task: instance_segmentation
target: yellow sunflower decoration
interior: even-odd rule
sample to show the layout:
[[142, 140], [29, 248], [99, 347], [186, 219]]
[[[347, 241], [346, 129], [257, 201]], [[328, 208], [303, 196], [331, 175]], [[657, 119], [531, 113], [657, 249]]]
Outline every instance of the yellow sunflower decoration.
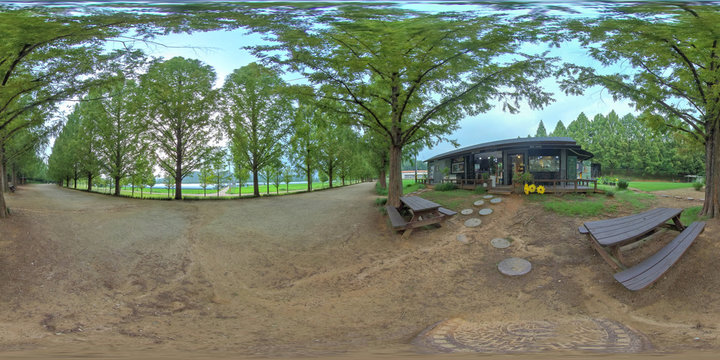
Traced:
[[530, 193], [534, 193], [536, 191], [536, 187], [535, 184], [533, 184], [529, 186], [529, 191]]
[[544, 194], [545, 191], [545, 187], [541, 185], [539, 185], [536, 190], [538, 194]]
[[527, 196], [528, 195], [530, 191], [529, 190], [529, 185], [526, 183], [524, 186], [524, 192]]

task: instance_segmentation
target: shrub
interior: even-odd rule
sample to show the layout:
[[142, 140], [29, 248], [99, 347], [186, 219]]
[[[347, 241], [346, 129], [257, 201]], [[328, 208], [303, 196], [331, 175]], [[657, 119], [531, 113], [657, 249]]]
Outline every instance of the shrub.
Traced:
[[531, 173], [527, 172], [523, 172], [525, 173], [516, 174], [513, 179], [514, 183], [516, 180], [517, 182], [530, 184], [534, 181], [534, 177]]
[[617, 185], [618, 189], [623, 190], [627, 189], [629, 184], [629, 183], [627, 180], [621, 179], [619, 181], [618, 179]]
[[435, 186], [434, 190], [439, 191], [447, 191], [454, 190], [458, 187], [455, 184], [451, 183], [442, 183]]
[[387, 198], [376, 198], [375, 201], [375, 205], [378, 206], [382, 206], [386, 205], [387, 201]]
[[694, 182], [692, 185], [695, 190], [697, 191], [701, 191], [704, 185], [703, 182]]
[[609, 197], [613, 197], [615, 194], [615, 192], [611, 190], [607, 190], [605, 193], [606, 196]]
[[488, 191], [487, 190], [484, 186], [480, 185], [479, 185], [475, 187], [474, 192], [474, 193], [479, 194], [484, 194]]
[[387, 188], [383, 188], [381, 187], [379, 182], [376, 182], [375, 187], [377, 195], [386, 196], [388, 195], [388, 191]]

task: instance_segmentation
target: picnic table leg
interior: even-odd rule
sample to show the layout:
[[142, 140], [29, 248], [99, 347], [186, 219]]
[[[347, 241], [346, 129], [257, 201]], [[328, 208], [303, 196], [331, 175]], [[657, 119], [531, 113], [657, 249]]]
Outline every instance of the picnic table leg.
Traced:
[[605, 248], [598, 244], [595, 240], [591, 238], [591, 245], [606, 262], [617, 271], [623, 270], [623, 266], [615, 259], [611, 256]]
[[625, 266], [625, 262], [623, 258], [622, 253], [620, 249], [620, 246], [613, 246], [612, 249], [612, 253], [620, 265], [624, 268]]
[[678, 231], [683, 231], [685, 228], [685, 226], [680, 222], [679, 215], [672, 218], [672, 219]]
[[409, 237], [412, 233], [414, 229], [415, 228], [409, 228], [405, 230], [401, 236], [402, 239], [405, 240], [409, 238]]

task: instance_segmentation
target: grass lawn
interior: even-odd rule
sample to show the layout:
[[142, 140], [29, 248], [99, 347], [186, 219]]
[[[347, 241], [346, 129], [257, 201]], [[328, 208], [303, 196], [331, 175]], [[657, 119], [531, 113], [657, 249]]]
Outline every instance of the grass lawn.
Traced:
[[542, 203], [544, 208], [562, 215], [569, 216], [589, 217], [604, 214], [612, 215], [618, 212], [619, 209], [625, 209], [632, 208], [633, 212], [641, 211], [648, 208], [655, 196], [651, 194], [637, 193], [629, 190], [615, 191], [614, 196], [608, 196], [604, 194], [567, 194], [563, 196], [551, 196], [532, 194], [527, 197], [529, 201]]
[[[307, 190], [307, 183], [295, 184], [288, 184], [289, 188], [285, 183], [281, 183], [279, 187], [279, 191], [281, 194], [290, 191], [303, 191]], [[329, 187], [329, 182], [322, 183], [318, 182], [312, 182], [312, 189], [321, 189]], [[248, 186], [242, 186], [242, 194], [249, 194], [253, 193], [253, 185]], [[267, 191], [267, 185], [261, 184], [259, 188], [261, 194], [265, 194]], [[270, 184], [270, 194], [276, 194], [277, 190], [274, 184]], [[231, 188], [228, 194], [238, 194], [238, 186]], [[340, 182], [333, 182], [334, 187], [339, 187], [342, 183]]]
[[457, 190], [441, 191], [430, 191], [422, 194], [422, 197], [440, 204], [447, 208], [457, 211], [461, 210], [461, 205], [467, 205], [468, 201], [470, 204], [477, 199], [481, 197], [470, 190], [456, 189]]
[[651, 182], [631, 181], [628, 186], [643, 191], [655, 191], [676, 189], [689, 188], [693, 187], [692, 183], [661, 182]]
[[425, 185], [421, 183], [415, 183], [414, 179], [412, 180], [403, 180], [403, 194], [407, 194], [418, 190], [419, 189], [425, 188]]

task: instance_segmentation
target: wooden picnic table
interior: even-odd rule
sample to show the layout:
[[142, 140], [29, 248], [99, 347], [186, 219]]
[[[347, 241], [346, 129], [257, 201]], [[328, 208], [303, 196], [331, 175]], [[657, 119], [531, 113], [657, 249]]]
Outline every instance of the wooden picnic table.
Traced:
[[399, 210], [392, 207], [386, 207], [393, 227], [397, 230], [404, 230], [403, 237], [407, 237], [412, 233], [413, 229], [424, 226], [434, 224], [438, 224], [445, 221], [448, 217], [457, 213], [441, 207], [441, 205], [423, 198], [416, 196], [399, 197], [403, 206], [410, 210], [412, 216], [409, 221], [405, 221], [397, 210]]
[[[682, 224], [679, 218], [684, 209], [668, 208], [658, 208], [638, 214], [614, 219], [584, 223], [579, 229], [581, 233], [585, 233], [590, 236], [592, 245], [598, 252], [610, 265], [618, 270], [622, 270], [614, 275], [615, 279], [628, 289], [635, 291], [643, 289], [658, 280], [671, 266], [677, 262], [694, 241], [704, 230], [705, 222], [697, 221], [686, 227]], [[665, 226], [680, 231], [678, 235], [660, 250], [637, 264], [629, 268], [623, 263], [620, 251], [620, 247], [654, 232], [657, 229]], [[672, 224], [668, 223], [672, 219]]]
[[[663, 226], [668, 226], [680, 231], [685, 229], [679, 218], [684, 209], [672, 208], [657, 208], [646, 212], [618, 218], [584, 223], [581, 229], [588, 233], [591, 239], [591, 243], [601, 256], [613, 267], [619, 270], [624, 269], [626, 266], [623, 261], [622, 255], [620, 251], [620, 247], [629, 243], [636, 241]], [[667, 224], [672, 219], [673, 225]]]

